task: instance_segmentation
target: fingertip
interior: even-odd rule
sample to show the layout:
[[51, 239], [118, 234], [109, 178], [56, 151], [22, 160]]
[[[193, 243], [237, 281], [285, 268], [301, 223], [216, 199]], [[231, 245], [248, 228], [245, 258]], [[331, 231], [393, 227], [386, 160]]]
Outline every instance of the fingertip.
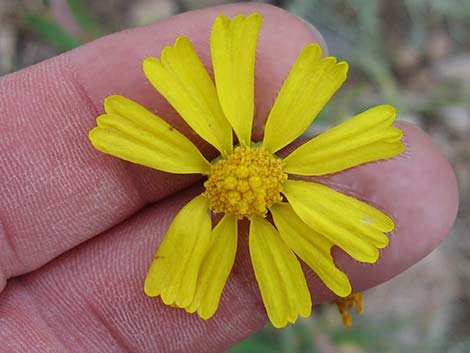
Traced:
[[319, 45], [322, 49], [324, 57], [329, 55], [329, 49], [325, 39], [324, 38], [321, 32], [311, 23], [305, 19], [299, 16], [297, 16], [300, 21], [308, 28], [308, 30], [312, 32], [314, 37], [316, 38], [315, 42], [319, 44]]
[[256, 120], [254, 130], [260, 136], [265, 119], [284, 80], [303, 47], [309, 43], [319, 42], [318, 36], [298, 17], [280, 8], [267, 4], [246, 3], [224, 5], [183, 13], [154, 24], [110, 35], [90, 43], [69, 54], [70, 55], [76, 77], [96, 106], [101, 106], [104, 98], [111, 93], [117, 93], [136, 100], [153, 111], [158, 110], [162, 117], [185, 132], [190, 134], [186, 127], [164, 99], [153, 88], [145, 78], [144, 72], [150, 57], [160, 56], [164, 47], [175, 43], [175, 38], [188, 37], [207, 69], [211, 68], [209, 37], [211, 27], [220, 14], [230, 18], [240, 14], [257, 21], [263, 22], [261, 29], [257, 50], [255, 81]]
[[359, 291], [374, 286], [391, 278], [418, 262], [436, 248], [448, 234], [456, 218], [458, 207], [458, 190], [455, 174], [451, 166], [428, 135], [415, 126], [407, 123], [397, 123], [396, 126], [403, 130], [404, 135], [403, 142], [406, 150], [400, 155], [389, 160], [363, 165], [338, 174], [325, 181], [344, 190], [382, 210], [395, 221], [395, 229], [388, 234], [390, 241], [388, 246], [383, 249], [376, 263], [371, 266], [354, 261], [338, 249], [333, 250], [339, 266], [347, 272], [353, 284], [354, 291]]
[[[432, 194], [432, 200], [429, 202], [434, 206], [432, 210], [440, 222], [436, 222], [436, 229], [440, 230], [439, 235], [436, 239], [437, 244], [447, 235], [455, 221], [457, 215], [459, 204], [459, 198], [457, 178], [453, 168], [449, 161], [444, 157], [437, 144], [434, 143], [431, 137], [418, 127], [410, 123], [402, 122], [397, 123], [404, 133], [404, 137], [405, 153], [408, 153], [410, 158], [416, 161], [416, 172], [422, 176], [423, 188], [427, 188]], [[419, 178], [416, 183], [420, 183]]]

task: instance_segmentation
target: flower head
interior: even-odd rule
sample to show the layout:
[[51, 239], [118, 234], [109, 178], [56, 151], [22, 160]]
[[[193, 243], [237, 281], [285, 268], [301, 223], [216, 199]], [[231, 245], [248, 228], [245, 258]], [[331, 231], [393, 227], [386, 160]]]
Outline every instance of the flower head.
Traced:
[[[333, 173], [368, 162], [392, 157], [404, 151], [401, 130], [391, 125], [395, 117], [395, 109], [388, 105], [377, 106], [310, 140], [282, 159], [276, 153], [304, 133], [323, 107], [345, 80], [348, 66], [332, 57], [322, 58], [321, 48], [315, 44], [308, 45], [303, 49], [282, 86], [268, 117], [262, 142], [253, 142], [255, 52], [262, 19], [257, 13], [248, 16], [238, 15], [231, 19], [219, 14], [213, 25], [210, 41], [215, 83], [201, 62], [190, 41], [181, 35], [173, 45], [164, 48], [159, 59], [151, 57], [144, 60], [143, 69], [148, 79], [196, 133], [220, 152], [220, 156], [210, 163], [190, 140], [162, 119], [138, 104], [122, 96], [110, 96], [104, 101], [105, 114], [97, 118], [97, 127], [90, 132], [90, 140], [98, 150], [126, 160], [166, 172], [182, 174], [200, 173], [207, 178], [204, 183], [205, 191], [183, 207], [173, 220], [150, 267], [144, 286], [145, 293], [150, 296], [160, 296], [164, 303], [198, 313], [201, 318], [208, 319], [216, 312], [222, 292], [234, 262], [238, 238], [238, 220], [245, 218], [250, 221], [249, 248], [256, 278], [267, 313], [274, 326], [282, 327], [301, 316], [306, 317], [311, 313], [311, 297], [298, 258], [302, 259], [337, 296], [346, 297], [351, 294], [351, 286], [346, 274], [336, 267], [330, 250], [335, 244], [359, 262], [376, 263], [380, 250], [388, 245], [388, 237], [384, 233], [392, 231], [394, 223], [387, 215], [363, 202], [317, 183], [300, 180], [294, 176], [318, 176]], [[220, 221], [213, 227], [212, 213], [222, 214]], [[234, 133], [238, 142], [234, 147]]]

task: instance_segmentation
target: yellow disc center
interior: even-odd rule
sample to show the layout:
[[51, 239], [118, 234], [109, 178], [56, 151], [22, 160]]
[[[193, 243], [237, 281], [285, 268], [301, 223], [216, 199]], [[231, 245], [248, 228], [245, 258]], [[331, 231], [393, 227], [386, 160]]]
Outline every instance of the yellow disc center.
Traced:
[[283, 185], [288, 176], [283, 172], [283, 161], [275, 157], [262, 147], [236, 147], [234, 153], [224, 159], [218, 160], [211, 168], [210, 176], [204, 184], [206, 189], [204, 194], [209, 200], [211, 210], [216, 213], [232, 214], [240, 218], [250, 218], [255, 215], [265, 217], [269, 207], [282, 200], [281, 194]]

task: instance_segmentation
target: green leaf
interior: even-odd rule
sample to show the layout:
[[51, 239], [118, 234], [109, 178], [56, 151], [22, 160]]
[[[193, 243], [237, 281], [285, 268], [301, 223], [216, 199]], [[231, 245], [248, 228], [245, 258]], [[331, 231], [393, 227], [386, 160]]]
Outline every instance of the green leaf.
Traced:
[[82, 31], [90, 35], [95, 38], [100, 36], [104, 34], [104, 31], [100, 27], [98, 22], [91, 12], [87, 7], [83, 0], [67, 0], [68, 5], [75, 19]]
[[60, 25], [44, 16], [32, 11], [28, 11], [24, 13], [23, 20], [26, 25], [27, 26], [41, 37], [62, 51], [66, 51], [72, 49], [81, 45], [83, 43], [81, 41], [75, 38], [62, 29]]

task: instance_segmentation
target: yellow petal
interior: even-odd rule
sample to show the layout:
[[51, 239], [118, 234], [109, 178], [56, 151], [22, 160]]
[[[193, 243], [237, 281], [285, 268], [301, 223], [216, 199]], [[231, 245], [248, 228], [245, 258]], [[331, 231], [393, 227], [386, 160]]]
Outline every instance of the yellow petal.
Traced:
[[331, 255], [331, 249], [334, 244], [326, 238], [306, 225], [297, 215], [290, 205], [286, 203], [277, 203], [270, 208], [276, 226], [283, 240], [318, 276], [327, 286], [331, 290], [338, 296], [345, 297], [351, 293], [351, 286], [348, 278], [344, 272], [337, 268]]
[[255, 275], [268, 316], [274, 326], [279, 328], [285, 326], [289, 322], [295, 322], [298, 316], [307, 317], [310, 315], [312, 303], [309, 291], [299, 261], [293, 253], [282, 240], [278, 232], [271, 223], [260, 217], [255, 217], [251, 219], [249, 239], [249, 244], [250, 254], [254, 269]]
[[167, 172], [182, 174], [195, 173], [208, 174], [210, 170], [210, 164], [202, 155], [192, 142], [166, 122], [137, 103], [122, 96], [110, 96], [105, 99], [104, 106], [107, 114], [102, 115], [97, 118], [97, 127], [90, 131], [89, 138], [95, 148], [101, 151], [128, 161]]
[[300, 175], [322, 175], [336, 172], [368, 162], [385, 159], [398, 155], [404, 151], [404, 147], [401, 141], [403, 134], [401, 130], [391, 126], [395, 118], [396, 112], [395, 107], [388, 105], [381, 105], [370, 109], [312, 139], [295, 150], [285, 160], [285, 172]]
[[145, 281], [144, 290], [148, 296], [156, 296], [160, 295], [164, 303], [168, 305], [172, 304], [179, 307], [187, 307], [192, 301], [195, 293], [198, 274], [204, 257], [210, 245], [211, 235], [211, 220], [208, 210], [208, 200], [200, 194], [192, 200], [176, 215], [161, 244], [151, 265]]
[[246, 17], [241, 14], [237, 15], [231, 20], [223, 15], [217, 16], [212, 29], [210, 42], [213, 66], [218, 96], [223, 110], [234, 130], [241, 144], [246, 146], [250, 145], [254, 111], [254, 72], [256, 48], [258, 35], [262, 22], [262, 18], [257, 12]]
[[322, 58], [322, 49], [316, 44], [310, 44], [303, 49], [291, 70], [279, 93], [272, 109], [268, 117], [265, 129], [263, 144], [270, 152], [274, 153], [287, 145], [301, 135], [311, 124], [317, 115], [332, 96], [345, 81], [348, 68], [347, 62], [336, 63], [335, 57]]
[[299, 217], [311, 228], [327, 238], [357, 260], [362, 262], [375, 263], [379, 256], [379, 248], [384, 248], [388, 243], [388, 237], [382, 232], [391, 232], [394, 227], [393, 221], [385, 214], [371, 206], [354, 198], [345, 195], [323, 185], [316, 183], [302, 181], [288, 180], [284, 185], [284, 194]]
[[176, 39], [174, 46], [166, 46], [162, 51], [160, 60], [154, 57], [145, 58], [143, 65], [144, 72], [150, 82], [168, 101], [195, 132], [215, 147], [225, 156], [232, 152], [232, 130], [221, 109], [214, 84], [207, 71], [200, 60], [190, 41], [182, 35]]
[[195, 295], [193, 301], [185, 310], [191, 313], [197, 311], [200, 317], [204, 319], [209, 319], [217, 310], [222, 292], [234, 263], [237, 246], [238, 231], [237, 230], [237, 220], [234, 216], [225, 215], [211, 233], [212, 243], [206, 254], [200, 269]]

